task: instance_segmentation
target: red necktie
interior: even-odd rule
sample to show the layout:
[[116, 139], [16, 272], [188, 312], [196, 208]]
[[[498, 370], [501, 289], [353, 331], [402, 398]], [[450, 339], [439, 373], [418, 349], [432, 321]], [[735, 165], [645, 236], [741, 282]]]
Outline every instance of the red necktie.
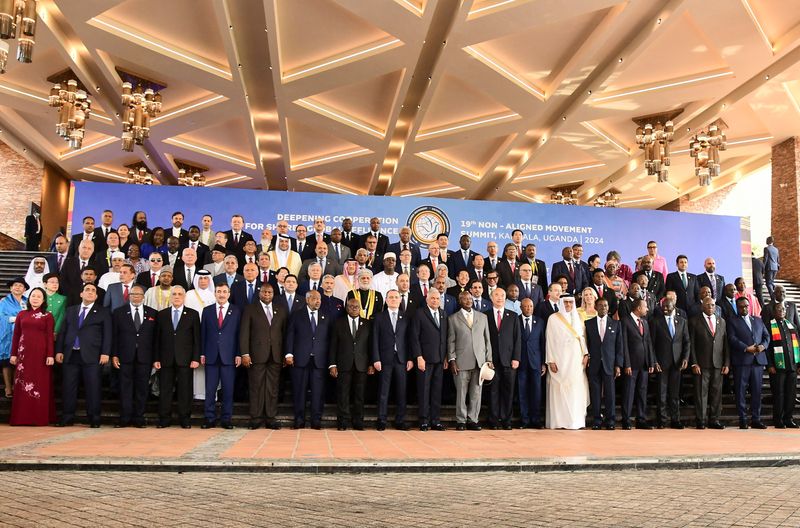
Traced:
[[515, 262], [510, 262], [510, 266], [511, 268], [512, 274], [515, 273]]
[[500, 311], [497, 311], [496, 314], [497, 321], [496, 322], [497, 329], [500, 330], [502, 318], [502, 315]]
[[265, 283], [268, 281], [268, 272], [266, 271], [264, 271], [263, 274], [262, 282]]
[[124, 286], [123, 297], [124, 301], [127, 302], [128, 302], [129, 298], [129, 286], [127, 285], [122, 285]]
[[641, 319], [638, 319], [638, 324], [640, 335], [644, 336], [643, 335], [644, 333], [644, 329], [643, 324]]
[[141, 230], [137, 230], [138, 234], [138, 240], [141, 241], [143, 237], [143, 234]]
[[602, 286], [599, 286], [598, 289], [598, 293], [600, 298], [603, 297], [603, 290]]
[[716, 335], [715, 334], [715, 327], [713, 319], [711, 316], [707, 316], [708, 321], [710, 329], [712, 336]]
[[423, 296], [426, 297], [427, 297], [428, 289], [426, 285], [424, 283], [423, 286]]
[[151, 286], [155, 286], [156, 284], [156, 274], [154, 273], [152, 273], [151, 282]]
[[574, 280], [575, 276], [574, 269], [572, 263], [569, 263], [568, 266], [569, 273], [571, 278]]
[[219, 307], [218, 318], [218, 327], [221, 328], [223, 324], [223, 307], [221, 306]]

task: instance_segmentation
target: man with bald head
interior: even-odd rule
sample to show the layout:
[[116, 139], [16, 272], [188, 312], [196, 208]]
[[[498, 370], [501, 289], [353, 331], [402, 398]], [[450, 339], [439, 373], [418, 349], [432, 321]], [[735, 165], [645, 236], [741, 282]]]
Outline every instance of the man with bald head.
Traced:
[[403, 250], [408, 250], [411, 258], [410, 265], [416, 267], [421, 260], [421, 253], [417, 244], [412, 243], [411, 238], [412, 233], [410, 228], [407, 225], [399, 229], [399, 241], [388, 246], [388, 252], [391, 252], [399, 256]]
[[697, 283], [700, 288], [706, 286], [710, 288], [712, 296], [717, 303], [722, 299], [725, 280], [724, 276], [716, 273], [716, 263], [714, 257], [707, 257], [704, 262], [704, 267], [705, 271], [697, 276]]
[[182, 249], [180, 261], [173, 267], [173, 284], [181, 286], [186, 290], [193, 290], [193, 279], [199, 269], [197, 265], [197, 251], [189, 247]]
[[637, 281], [638, 276], [644, 275], [647, 279], [646, 288], [650, 293], [654, 295], [656, 302], [665, 296], [665, 280], [663, 274], [653, 269], [654, 258], [649, 255], [645, 255], [641, 260], [641, 269], [633, 274], [633, 281]]
[[441, 293], [435, 287], [427, 291], [426, 306], [417, 309], [412, 319], [409, 336], [411, 355], [417, 366], [418, 412], [420, 431], [436, 430], [443, 431], [447, 428], [440, 421], [443, 369], [447, 356], [448, 321], [446, 312], [440, 307]]
[[76, 254], [68, 256], [64, 261], [60, 273], [60, 292], [65, 296], [77, 298], [82, 289], [81, 271], [87, 267], [92, 267], [92, 259], [95, 247], [91, 240], [83, 240], [78, 243]]
[[246, 263], [243, 269], [243, 281], [235, 282], [231, 288], [231, 295], [230, 297], [231, 303], [243, 309], [246, 306], [258, 300], [260, 286], [261, 286], [258, 267], [256, 263]]

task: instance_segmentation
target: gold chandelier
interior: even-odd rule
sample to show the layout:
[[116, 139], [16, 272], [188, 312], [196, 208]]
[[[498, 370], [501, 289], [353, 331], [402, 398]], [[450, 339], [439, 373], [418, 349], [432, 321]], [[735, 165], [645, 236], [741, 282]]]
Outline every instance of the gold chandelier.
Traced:
[[131, 82], [127, 81], [122, 84], [122, 103], [123, 107], [122, 124], [123, 129], [122, 136], [122, 151], [132, 152], [135, 145], [142, 145], [149, 136], [151, 119], [162, 111], [162, 99], [160, 94], [150, 87], [143, 89], [141, 84], [137, 84], [135, 90]]
[[554, 190], [551, 194], [550, 203], [556, 205], [578, 205], [578, 193], [576, 189], [570, 190]]
[[153, 175], [149, 171], [146, 166], [142, 164], [137, 167], [129, 167], [128, 174], [127, 184], [144, 185], [153, 185]]
[[695, 173], [698, 178], [698, 184], [702, 186], [707, 186], [711, 184], [713, 178], [719, 176], [721, 171], [719, 152], [726, 150], [727, 144], [727, 140], [726, 135], [722, 129], [725, 125], [722, 120], [718, 120], [708, 126], [708, 130], [699, 132], [690, 140], [689, 147], [690, 156], [694, 159]]
[[594, 203], [594, 207], [616, 207], [618, 202], [619, 193], [609, 190], [596, 197]]
[[[73, 77], [65, 81], [55, 82], [51, 88], [48, 100], [49, 106], [59, 109], [58, 122], [56, 126], [56, 130], [60, 137], [66, 141], [71, 149], [76, 150], [81, 148], [85, 133], [85, 124], [91, 113], [91, 102], [87, 93]], [[72, 74], [68, 70], [65, 74]]]
[[667, 182], [671, 162], [670, 155], [670, 146], [674, 139], [674, 125], [673, 121], [683, 110], [682, 108], [668, 112], [632, 118], [637, 125], [635, 136], [635, 140], [640, 150], [644, 151], [645, 167], [648, 176], [658, 175], [658, 182]]
[[186, 162], [175, 160], [178, 167], [178, 185], [182, 186], [197, 187], [204, 187], [206, 184], [206, 179], [203, 173], [207, 171], [208, 169], [204, 167], [196, 166]]
[[31, 63], [33, 50], [35, 43], [35, 36], [37, 21], [37, 0], [0, 0], [0, 40], [0, 74], [5, 73], [10, 46], [6, 40], [17, 39], [17, 61], [24, 63]]

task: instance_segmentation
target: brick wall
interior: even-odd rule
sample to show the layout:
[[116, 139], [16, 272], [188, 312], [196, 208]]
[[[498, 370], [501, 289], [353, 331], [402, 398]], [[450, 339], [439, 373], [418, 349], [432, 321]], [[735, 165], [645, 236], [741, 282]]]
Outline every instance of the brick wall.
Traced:
[[42, 168], [36, 166], [18, 154], [6, 144], [0, 141], [0, 231], [17, 240], [23, 240], [25, 219], [29, 213], [31, 202], [41, 204], [41, 192], [43, 173]]
[[735, 188], [735, 185], [729, 185], [717, 191], [698, 199], [690, 200], [685, 195], [659, 208], [661, 210], [680, 212], [715, 214], [723, 202]]
[[771, 229], [775, 242], [781, 253], [781, 269], [777, 277], [796, 283], [800, 282], [800, 220], [798, 216], [798, 207], [800, 203], [798, 192], [798, 184], [800, 184], [800, 142], [797, 137], [792, 137], [772, 147], [772, 214]]

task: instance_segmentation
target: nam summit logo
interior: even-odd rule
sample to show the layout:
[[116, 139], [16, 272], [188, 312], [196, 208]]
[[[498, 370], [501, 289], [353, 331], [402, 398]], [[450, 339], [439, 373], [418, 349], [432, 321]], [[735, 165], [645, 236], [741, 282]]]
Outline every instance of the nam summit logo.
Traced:
[[449, 236], [450, 226], [449, 220], [445, 213], [439, 208], [432, 206], [423, 206], [414, 210], [408, 217], [407, 224], [410, 228], [412, 232], [412, 241], [417, 244], [426, 246], [432, 242], [436, 241], [437, 236], [442, 233]]

